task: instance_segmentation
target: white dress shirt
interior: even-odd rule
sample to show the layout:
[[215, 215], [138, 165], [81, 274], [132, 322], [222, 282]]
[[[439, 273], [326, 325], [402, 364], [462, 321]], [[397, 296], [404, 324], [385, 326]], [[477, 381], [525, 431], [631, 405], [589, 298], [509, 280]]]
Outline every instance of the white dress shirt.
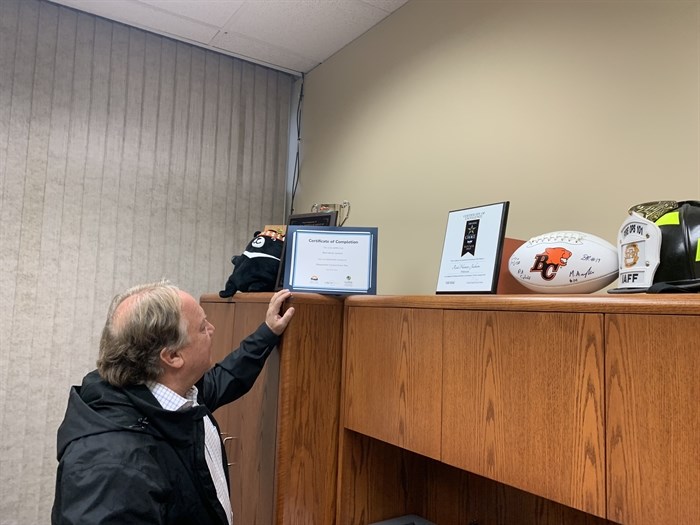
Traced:
[[[226, 477], [223, 465], [223, 459], [220, 439], [216, 427], [208, 416], [204, 416], [205, 438], [205, 455], [208, 468], [216, 489], [218, 499], [225, 511], [229, 525], [232, 523], [232, 513]], [[159, 403], [165, 410], [174, 411], [181, 411], [198, 405], [197, 400], [198, 390], [194, 385], [186, 394], [184, 398], [166, 386], [156, 382], [148, 382], [147, 386]]]

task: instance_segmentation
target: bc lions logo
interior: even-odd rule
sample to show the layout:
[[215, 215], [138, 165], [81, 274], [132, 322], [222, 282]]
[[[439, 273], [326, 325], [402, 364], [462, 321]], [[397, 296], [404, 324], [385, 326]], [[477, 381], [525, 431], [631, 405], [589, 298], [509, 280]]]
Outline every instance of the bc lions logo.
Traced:
[[550, 281], [555, 277], [559, 268], [565, 266], [572, 254], [570, 251], [560, 247], [555, 247], [551, 248], [546, 248], [543, 253], [537, 254], [533, 265], [530, 270], [532, 272], [539, 272], [544, 280]]

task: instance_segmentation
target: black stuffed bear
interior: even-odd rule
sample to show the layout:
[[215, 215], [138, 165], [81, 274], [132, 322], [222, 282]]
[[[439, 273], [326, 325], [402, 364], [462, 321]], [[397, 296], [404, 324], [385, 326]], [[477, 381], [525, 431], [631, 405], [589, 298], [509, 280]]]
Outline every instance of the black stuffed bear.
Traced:
[[233, 296], [237, 291], [246, 292], [253, 292], [274, 291], [285, 237], [273, 230], [267, 230], [263, 232], [256, 231], [253, 238], [248, 244], [243, 254], [234, 256], [231, 260], [234, 266], [234, 270], [226, 282], [225, 289], [219, 292], [220, 297], [225, 298]]

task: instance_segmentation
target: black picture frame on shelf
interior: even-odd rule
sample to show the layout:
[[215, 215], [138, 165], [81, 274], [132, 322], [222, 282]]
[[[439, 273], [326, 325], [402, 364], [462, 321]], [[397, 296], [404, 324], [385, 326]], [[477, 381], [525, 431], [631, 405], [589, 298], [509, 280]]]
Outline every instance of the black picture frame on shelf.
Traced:
[[[287, 222], [287, 226], [337, 226], [338, 211], [328, 211], [326, 212], [318, 212], [299, 214], [291, 214]], [[283, 288], [285, 267], [286, 251], [286, 241], [283, 245], [275, 286], [275, 291], [279, 291]]]
[[436, 292], [438, 294], [479, 293], [496, 294], [509, 207], [509, 200], [487, 205], [449, 211]]

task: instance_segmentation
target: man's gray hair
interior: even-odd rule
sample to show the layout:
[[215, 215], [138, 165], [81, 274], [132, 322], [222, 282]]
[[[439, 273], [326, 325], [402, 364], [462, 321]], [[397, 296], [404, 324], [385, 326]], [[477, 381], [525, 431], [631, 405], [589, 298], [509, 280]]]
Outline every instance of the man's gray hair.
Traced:
[[158, 380], [163, 371], [160, 356], [161, 351], [166, 348], [171, 351], [177, 350], [188, 343], [187, 323], [182, 315], [181, 300], [178, 288], [167, 281], [161, 281], [136, 286], [114, 297], [109, 309], [107, 319], [101, 338], [97, 368], [100, 375], [107, 382], [118, 387], [140, 384]]

